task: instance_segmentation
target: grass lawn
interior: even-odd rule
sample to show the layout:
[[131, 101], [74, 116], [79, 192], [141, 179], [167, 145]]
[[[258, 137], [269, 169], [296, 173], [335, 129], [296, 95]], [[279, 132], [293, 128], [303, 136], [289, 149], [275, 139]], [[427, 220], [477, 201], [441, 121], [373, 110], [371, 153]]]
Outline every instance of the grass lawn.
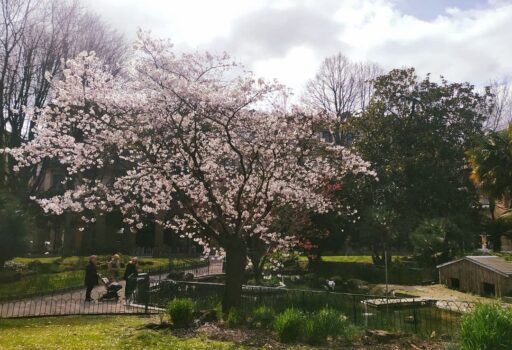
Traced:
[[[372, 264], [372, 256], [354, 256], [338, 255], [336, 256], [322, 256], [322, 261], [328, 262], [349, 263], [357, 263]], [[402, 261], [405, 257], [403, 256], [393, 256], [393, 262], [398, 262]], [[298, 259], [301, 261], [307, 261], [307, 257], [302, 256]]]
[[[231, 339], [221, 341], [207, 339], [213, 335], [199, 331], [189, 332], [165, 330], [151, 330], [143, 326], [149, 323], [158, 323], [158, 319], [138, 316], [68, 316], [66, 317], [0, 320], [0, 350], [105, 350], [109, 349], [132, 350], [264, 350], [272, 349], [279, 350], [289, 349], [302, 350], [336, 349], [371, 350], [422, 349], [436, 350], [447, 349], [446, 344], [431, 340], [409, 337], [389, 341], [385, 344], [376, 343], [372, 345], [364, 344], [358, 341], [348, 344], [337, 344], [333, 347], [329, 346], [315, 347], [300, 345], [281, 344], [271, 340], [268, 334], [263, 338], [259, 338], [256, 343], [242, 343], [244, 331], [233, 329], [225, 329], [214, 335], [219, 339]], [[249, 346], [240, 344], [261, 344]]]
[[[79, 288], [83, 286], [84, 276], [84, 268], [87, 261], [87, 257], [72, 256], [63, 258], [59, 257], [52, 257], [32, 258], [20, 257], [12, 259], [16, 262], [27, 265], [37, 263], [39, 271], [21, 271], [19, 279], [7, 282], [0, 281], [0, 297], [21, 296], [72, 288]], [[203, 263], [199, 258], [148, 258], [144, 257], [139, 259], [139, 268], [143, 270], [156, 270], [171, 266], [175, 269], [193, 267]], [[99, 272], [106, 275], [106, 266], [109, 256], [99, 256]]]
[[133, 316], [104, 316], [100, 317], [70, 316], [70, 317], [4, 320], [0, 320], [0, 350], [18, 349], [29, 350], [44, 350], [62, 349], [71, 350], [92, 349], [96, 350], [107, 349], [140, 350], [138, 349], [155, 350], [159, 349], [188, 350], [221, 350], [244, 349], [260, 349], [244, 347], [228, 342], [213, 341], [197, 337], [185, 338], [180, 338], [173, 336], [171, 331], [155, 331], [141, 328], [144, 324], [154, 320], [146, 318]]
[[[68, 257], [39, 257], [35, 258], [27, 257], [17, 257], [11, 260], [17, 263], [28, 265], [35, 262], [39, 262], [42, 265], [56, 265], [57, 271], [73, 270], [82, 269], [88, 263], [88, 257], [82, 256], [72, 256]], [[170, 265], [174, 265], [178, 266], [184, 264], [191, 264], [196, 263], [200, 259], [192, 258], [161, 258], [141, 257], [139, 260], [139, 266], [142, 268], [158, 269]], [[110, 258], [110, 256], [99, 256], [99, 263], [106, 263]], [[128, 256], [124, 256], [125, 264], [129, 258]]]

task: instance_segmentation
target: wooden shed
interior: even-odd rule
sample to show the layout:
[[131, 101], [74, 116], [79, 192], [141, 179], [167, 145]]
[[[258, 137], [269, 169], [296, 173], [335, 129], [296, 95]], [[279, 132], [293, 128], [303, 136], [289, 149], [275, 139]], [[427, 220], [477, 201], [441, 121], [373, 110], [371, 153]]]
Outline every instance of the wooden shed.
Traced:
[[512, 295], [512, 263], [496, 256], [467, 256], [460, 259], [445, 263], [437, 266], [439, 273], [439, 281], [450, 288], [466, 292], [468, 292], [484, 296], [494, 296], [499, 297]]

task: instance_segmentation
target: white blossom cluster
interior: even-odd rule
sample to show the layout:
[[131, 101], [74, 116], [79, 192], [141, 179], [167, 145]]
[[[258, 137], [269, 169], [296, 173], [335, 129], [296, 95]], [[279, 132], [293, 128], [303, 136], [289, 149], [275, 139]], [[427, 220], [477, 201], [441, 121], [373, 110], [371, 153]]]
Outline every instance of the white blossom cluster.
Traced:
[[280, 84], [256, 79], [227, 57], [201, 53], [174, 55], [171, 43], [155, 40], [140, 32], [134, 57], [119, 74], [113, 76], [93, 53], [84, 53], [66, 63], [63, 80], [53, 82], [55, 97], [50, 105], [42, 110], [33, 112], [37, 128], [34, 140], [16, 149], [5, 150], [17, 159], [17, 168], [37, 164], [46, 158], [58, 162], [66, 172], [66, 193], [54, 197], [37, 199], [46, 212], [60, 214], [67, 210], [83, 213], [84, 224], [91, 221], [87, 213], [104, 212], [118, 209], [123, 213], [125, 223], [135, 228], [141, 228], [144, 217], [177, 211], [175, 216], [159, 216], [160, 223], [207, 247], [212, 242], [226, 249], [232, 239], [242, 240], [255, 234], [275, 250], [293, 246], [297, 241], [276, 232], [269, 232], [272, 211], [284, 205], [299, 206], [318, 212], [341, 209], [321, 190], [330, 179], [342, 179], [347, 173], [375, 176], [367, 162], [343, 147], [322, 143], [316, 139], [315, 126], [330, 123], [329, 119], [297, 107], [288, 112], [275, 106], [276, 97], [287, 92]]

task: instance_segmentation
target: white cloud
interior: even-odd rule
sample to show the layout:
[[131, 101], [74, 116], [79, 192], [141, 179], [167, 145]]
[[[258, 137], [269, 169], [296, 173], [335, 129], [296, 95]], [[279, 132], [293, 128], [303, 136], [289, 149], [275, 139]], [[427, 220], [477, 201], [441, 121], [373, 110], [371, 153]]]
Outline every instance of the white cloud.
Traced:
[[[151, 30], [158, 36], [171, 38], [179, 47], [196, 48], [205, 48], [215, 51], [227, 51], [243, 62], [258, 74], [268, 78], [276, 78], [299, 91], [306, 80], [314, 75], [317, 67], [324, 57], [340, 51], [353, 59], [374, 61], [388, 69], [404, 66], [414, 66], [422, 73], [430, 72], [434, 75], [444, 75], [451, 80], [465, 80], [482, 85], [491, 78], [512, 74], [512, 2], [503, 0], [439, 1], [418, 1], [413, 15], [402, 6], [406, 0], [233, 0], [197, 0], [179, 1], [149, 0], [144, 2], [135, 0], [87, 0], [90, 4], [106, 17], [109, 21], [132, 37], [137, 27]], [[460, 9], [461, 4], [471, 4], [472, 8]], [[422, 8], [429, 16], [421, 16]]]
[[316, 72], [318, 62], [317, 57], [313, 50], [309, 47], [305, 46], [299, 46], [291, 49], [287, 52], [285, 56], [277, 58], [264, 59], [254, 62], [253, 67], [254, 73], [258, 76], [274, 77], [281, 82], [285, 82], [290, 86], [294, 86], [296, 90], [300, 90], [305, 82], [304, 76], [313, 76]]

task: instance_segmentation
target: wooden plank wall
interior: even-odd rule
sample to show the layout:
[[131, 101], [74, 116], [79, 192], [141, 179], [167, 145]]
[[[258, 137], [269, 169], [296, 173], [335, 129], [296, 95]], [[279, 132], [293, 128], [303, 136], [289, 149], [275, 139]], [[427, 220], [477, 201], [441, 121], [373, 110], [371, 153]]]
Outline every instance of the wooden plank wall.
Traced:
[[512, 290], [511, 279], [467, 260], [462, 260], [439, 268], [439, 275], [440, 283], [445, 285], [451, 288], [451, 278], [458, 278], [460, 285], [459, 290], [476, 294], [481, 295], [483, 294], [483, 282], [494, 284], [497, 297], [508, 295]]

